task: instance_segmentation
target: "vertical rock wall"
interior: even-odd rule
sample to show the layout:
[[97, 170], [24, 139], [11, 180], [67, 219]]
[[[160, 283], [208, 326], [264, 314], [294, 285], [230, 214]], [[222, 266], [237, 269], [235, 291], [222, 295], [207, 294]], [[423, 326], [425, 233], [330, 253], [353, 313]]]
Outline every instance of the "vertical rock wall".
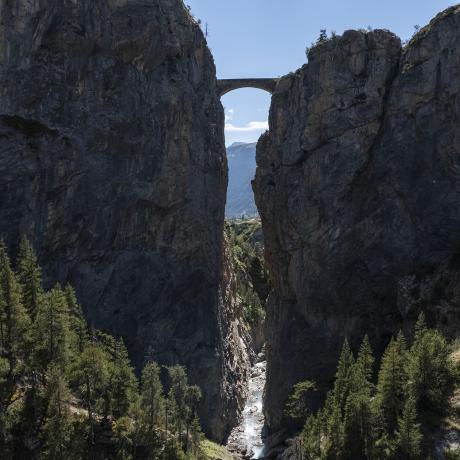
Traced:
[[215, 66], [199, 27], [179, 0], [0, 0], [0, 233], [14, 249], [20, 236], [25, 234], [34, 242], [47, 279], [73, 283], [91, 324], [124, 338], [138, 368], [150, 357], [164, 364], [180, 363], [187, 365], [192, 381], [201, 386], [204, 394], [201, 414], [206, 432], [221, 440], [236, 420], [240, 393], [239, 381], [244, 377], [245, 352], [237, 333], [237, 320], [227, 300], [222, 272], [222, 240], [227, 173], [223, 132], [224, 116], [216, 91]]
[[[267, 421], [271, 431], [280, 427], [284, 403], [294, 383], [307, 378], [316, 381], [323, 391], [331, 382], [343, 340], [348, 337], [356, 348], [366, 332], [377, 351], [401, 327], [413, 321], [421, 310], [426, 310], [430, 320], [442, 325], [460, 319], [459, 293], [446, 291], [450, 280], [459, 278], [457, 256], [460, 251], [460, 7], [454, 7], [440, 15], [403, 49], [398, 38], [387, 31], [360, 32], [350, 31], [319, 44], [310, 51], [308, 65], [281, 80], [273, 97], [270, 115], [270, 130], [259, 142], [257, 152], [257, 173], [254, 185], [256, 200], [263, 222], [266, 252], [274, 287], [268, 307], [267, 330], [268, 375], [265, 401]], [[444, 286], [435, 288], [438, 278], [444, 279]], [[455, 333], [451, 323], [449, 331]]]

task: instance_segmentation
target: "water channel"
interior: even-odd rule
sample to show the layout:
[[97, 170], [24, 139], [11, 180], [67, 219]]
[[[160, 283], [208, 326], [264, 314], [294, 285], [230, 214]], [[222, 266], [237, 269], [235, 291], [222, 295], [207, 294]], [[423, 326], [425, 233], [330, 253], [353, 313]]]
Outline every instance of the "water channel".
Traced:
[[261, 459], [264, 455], [264, 426], [263, 403], [263, 395], [266, 379], [266, 363], [264, 355], [260, 353], [258, 360], [252, 368], [249, 383], [249, 394], [242, 415], [241, 423], [233, 430], [229, 438], [227, 446], [230, 450], [245, 459]]

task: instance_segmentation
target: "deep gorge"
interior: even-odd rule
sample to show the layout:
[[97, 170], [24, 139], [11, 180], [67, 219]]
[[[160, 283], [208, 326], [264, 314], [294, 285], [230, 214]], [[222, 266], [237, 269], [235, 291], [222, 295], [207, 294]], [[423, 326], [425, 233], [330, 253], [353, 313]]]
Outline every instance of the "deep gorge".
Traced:
[[[223, 231], [227, 181], [223, 111], [218, 94], [214, 62], [201, 29], [180, 0], [139, 1], [135, 0], [28, 1], [0, 2], [0, 140], [0, 233], [9, 247], [16, 248], [23, 234], [34, 244], [47, 282], [73, 283], [89, 323], [124, 339], [134, 363], [140, 369], [148, 358], [165, 365], [182, 364], [188, 368], [191, 382], [202, 387], [203, 397], [199, 411], [205, 435], [223, 444], [240, 417], [247, 395], [250, 366], [262, 341], [248, 332], [237, 295], [237, 275]], [[355, 350], [366, 333], [379, 353], [399, 329], [410, 330], [420, 313], [452, 339], [458, 337], [460, 298], [460, 213], [460, 124], [460, 7], [452, 7], [423, 28], [404, 46], [389, 30], [353, 31], [319, 41], [309, 52], [307, 65], [279, 80], [273, 95], [268, 130], [257, 145], [257, 172], [253, 187], [262, 222], [266, 261], [270, 278], [265, 330], [268, 377], [263, 409], [269, 433], [284, 429], [284, 406], [294, 384], [306, 379], [315, 380], [319, 389], [309, 406], [317, 408], [331, 384], [340, 350], [345, 337]]]

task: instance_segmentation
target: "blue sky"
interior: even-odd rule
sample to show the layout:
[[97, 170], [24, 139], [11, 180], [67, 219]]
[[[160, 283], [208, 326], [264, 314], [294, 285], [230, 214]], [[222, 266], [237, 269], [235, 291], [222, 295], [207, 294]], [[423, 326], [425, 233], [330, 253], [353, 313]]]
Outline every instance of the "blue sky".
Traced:
[[[208, 25], [208, 43], [213, 53], [219, 78], [270, 77], [277, 77], [295, 70], [306, 62], [305, 48], [317, 39], [321, 28], [341, 34], [344, 30], [355, 28], [383, 28], [391, 30], [404, 40], [412, 35], [415, 25], [423, 26], [439, 12], [459, 1], [433, 0], [227, 0], [185, 0], [194, 15]], [[256, 141], [267, 125], [270, 96], [260, 90], [242, 89], [230, 93], [222, 98], [227, 117], [226, 141], [227, 145], [236, 141], [251, 142]]]

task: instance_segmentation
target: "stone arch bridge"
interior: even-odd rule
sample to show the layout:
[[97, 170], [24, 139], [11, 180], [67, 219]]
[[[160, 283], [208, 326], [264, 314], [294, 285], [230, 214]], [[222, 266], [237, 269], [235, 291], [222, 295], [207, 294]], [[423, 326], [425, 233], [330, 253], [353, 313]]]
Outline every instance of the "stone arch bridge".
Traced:
[[217, 82], [217, 89], [220, 97], [233, 90], [244, 88], [255, 88], [263, 90], [269, 92], [271, 95], [274, 92], [279, 79], [275, 78], [249, 78], [245, 79], [219, 79]]

